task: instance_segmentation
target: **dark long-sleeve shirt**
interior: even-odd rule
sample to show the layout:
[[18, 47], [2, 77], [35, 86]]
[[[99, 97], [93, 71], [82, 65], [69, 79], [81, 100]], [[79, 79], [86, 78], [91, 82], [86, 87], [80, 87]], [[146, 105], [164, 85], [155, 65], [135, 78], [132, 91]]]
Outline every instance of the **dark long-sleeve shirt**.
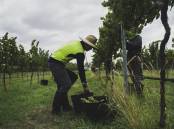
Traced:
[[77, 60], [77, 64], [79, 73], [79, 76], [82, 83], [86, 83], [87, 82], [86, 79], [84, 67], [84, 63], [85, 57], [84, 53], [79, 53], [75, 55], [72, 54], [68, 56], [71, 57], [72, 57], [76, 59]]
[[128, 50], [128, 54], [127, 52], [128, 57], [132, 57], [136, 55], [141, 53], [142, 45], [142, 40], [141, 36], [138, 35], [136, 36], [132, 39], [129, 40], [126, 45], [126, 49]]

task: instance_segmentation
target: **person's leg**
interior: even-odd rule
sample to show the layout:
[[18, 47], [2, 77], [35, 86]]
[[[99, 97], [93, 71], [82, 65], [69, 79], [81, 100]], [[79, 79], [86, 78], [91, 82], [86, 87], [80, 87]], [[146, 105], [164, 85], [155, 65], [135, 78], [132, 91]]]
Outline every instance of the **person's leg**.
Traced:
[[58, 112], [60, 112], [65, 100], [64, 98], [65, 94], [67, 94], [68, 91], [71, 86], [71, 81], [69, 76], [64, 66], [64, 65], [56, 63], [50, 63], [50, 65], [49, 65], [54, 77], [54, 79], [57, 84], [57, 90], [54, 97], [52, 107], [52, 111], [53, 113]]
[[63, 111], [68, 111], [72, 110], [72, 108], [70, 104], [69, 105], [68, 96], [68, 92], [72, 85], [72, 82], [67, 70], [67, 69], [64, 68], [63, 70], [63, 74], [62, 72], [61, 77], [63, 79], [58, 79], [58, 83], [60, 84], [60, 87], [59, 91], [62, 95], [62, 105]]
[[[63, 97], [64, 95], [63, 99], [64, 97], [63, 105], [63, 109], [64, 111], [68, 111], [72, 110], [72, 108], [70, 104], [69, 105], [68, 94], [67, 92], [65, 93], [64, 93]], [[71, 82], [71, 86], [74, 84], [78, 77], [75, 73], [67, 69], [66, 70], [67, 72], [69, 77], [70, 77]]]
[[57, 77], [58, 79], [58, 75], [57, 71], [58, 73], [57, 69], [60, 69], [56, 67], [61, 67], [59, 65], [55, 63], [50, 63], [49, 61], [49, 67], [51, 71], [54, 78], [54, 82], [55, 81], [57, 85], [57, 89], [54, 96], [52, 104], [52, 113], [54, 114], [58, 114], [61, 110], [62, 100], [62, 96], [60, 92], [59, 93], [60, 85], [58, 82], [60, 82], [56, 80], [58, 80]]
[[73, 110], [72, 109], [72, 107], [69, 102], [68, 97], [68, 93], [65, 93], [61, 96], [63, 96], [63, 103], [62, 104], [64, 113], [65, 112]]
[[61, 112], [61, 107], [63, 102], [62, 95], [62, 93], [61, 95], [59, 91], [58, 93], [58, 89], [55, 93], [54, 98], [52, 104], [52, 112], [53, 114], [57, 114]]
[[67, 69], [66, 69], [69, 76], [71, 80], [72, 84], [73, 85], [78, 78], [78, 75], [77, 75], [73, 72]]
[[141, 62], [140, 63], [138, 59], [135, 59], [135, 61], [133, 65], [132, 64], [133, 69], [135, 84], [135, 88], [138, 95], [142, 95], [143, 94], [143, 90], [142, 87], [141, 82], [143, 75], [142, 76]]
[[138, 76], [135, 76], [135, 87], [137, 94], [138, 95], [142, 95], [143, 93], [142, 89], [141, 82], [138, 78]]

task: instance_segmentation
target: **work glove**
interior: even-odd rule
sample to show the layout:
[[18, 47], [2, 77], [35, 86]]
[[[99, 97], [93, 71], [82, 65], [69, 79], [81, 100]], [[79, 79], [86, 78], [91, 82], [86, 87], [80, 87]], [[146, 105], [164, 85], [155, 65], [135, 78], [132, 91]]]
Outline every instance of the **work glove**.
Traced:
[[88, 89], [88, 84], [86, 83], [82, 83], [84, 91], [84, 94], [89, 94], [90, 92], [89, 87]]
[[89, 94], [90, 92], [89, 88], [87, 87], [85, 87], [84, 90], [84, 94]]

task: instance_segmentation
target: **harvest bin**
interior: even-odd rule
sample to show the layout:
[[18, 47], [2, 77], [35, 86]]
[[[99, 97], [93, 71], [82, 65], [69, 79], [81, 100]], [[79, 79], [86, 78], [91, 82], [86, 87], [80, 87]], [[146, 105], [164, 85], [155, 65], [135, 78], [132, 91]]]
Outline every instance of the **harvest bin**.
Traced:
[[81, 113], [83, 110], [83, 105], [81, 99], [82, 98], [86, 98], [94, 95], [92, 94], [94, 93], [90, 92], [87, 94], [81, 93], [77, 95], [72, 95], [71, 97], [74, 111], [77, 113]]
[[115, 113], [111, 110], [107, 104], [108, 102], [108, 100], [106, 96], [93, 96], [94, 99], [99, 101], [91, 103], [86, 103], [81, 100], [81, 98], [87, 98], [86, 96], [84, 97], [76, 95], [75, 96], [79, 99], [75, 99], [75, 97], [74, 96], [70, 97], [72, 98], [73, 105], [75, 112], [79, 113], [82, 112], [80, 113], [85, 113], [88, 117], [94, 120], [104, 120], [108, 119], [113, 118]]

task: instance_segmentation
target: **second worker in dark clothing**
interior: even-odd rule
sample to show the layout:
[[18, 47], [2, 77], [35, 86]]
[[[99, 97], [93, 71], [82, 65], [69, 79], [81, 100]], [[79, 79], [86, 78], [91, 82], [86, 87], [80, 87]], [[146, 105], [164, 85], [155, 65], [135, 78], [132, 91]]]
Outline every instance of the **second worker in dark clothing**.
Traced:
[[80, 79], [85, 92], [89, 92], [88, 85], [86, 79], [84, 67], [84, 61], [85, 57], [84, 52], [87, 51], [91, 50], [92, 48], [96, 48], [95, 44], [97, 40], [95, 36], [91, 35], [89, 35], [85, 38], [80, 40], [73, 41], [64, 46], [63, 48], [59, 49], [53, 53], [50, 57], [48, 61], [49, 67], [54, 77], [54, 79], [57, 85], [57, 90], [54, 97], [52, 107], [52, 113], [55, 114], [59, 113], [61, 110], [62, 108], [64, 112], [65, 111], [71, 110], [71, 107], [68, 100], [68, 92], [71, 87], [77, 79], [78, 77], [75, 73], [69, 70], [65, 67], [68, 62], [73, 59], [77, 59], [77, 63], [79, 74]]
[[143, 74], [141, 62], [141, 58], [142, 42], [142, 37], [140, 35], [136, 35], [135, 37], [129, 40], [129, 42], [127, 42], [127, 48], [128, 52], [127, 55], [128, 63], [128, 67], [131, 77], [132, 80], [134, 84], [136, 91], [138, 95], [142, 95], [143, 90], [142, 87]]

